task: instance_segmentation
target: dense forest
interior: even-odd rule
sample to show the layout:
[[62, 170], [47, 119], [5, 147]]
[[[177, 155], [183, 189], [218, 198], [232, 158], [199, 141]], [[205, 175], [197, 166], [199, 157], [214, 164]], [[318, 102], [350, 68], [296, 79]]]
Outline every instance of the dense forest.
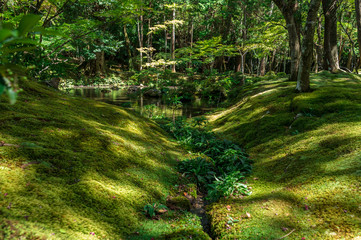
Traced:
[[1, 1], [2, 15], [1, 43], [2, 59], [2, 75], [8, 78], [17, 78], [17, 74], [12, 77], [6, 69], [17, 72], [9, 63], [29, 68], [28, 76], [39, 81], [49, 81], [53, 78], [54, 84], [61, 79], [76, 81], [83, 80], [85, 84], [93, 83], [95, 77], [103, 79], [114, 69], [137, 72], [144, 71], [150, 75], [156, 73], [169, 71], [182, 73], [212, 75], [233, 72], [260, 76], [283, 72], [289, 74], [290, 81], [298, 81], [297, 91], [309, 91], [309, 71], [317, 72], [321, 70], [356, 72], [360, 65], [359, 47], [361, 39], [360, 1], [333, 0], [315, 1], [195, 1], [178, 2], [158, 1], [76, 1], [69, 0], [53, 1], [38, 1]]
[[210, 239], [361, 239], [361, 154], [361, 77], [361, 0], [355, 0], [122, 0], [0, 0], [0, 239]]

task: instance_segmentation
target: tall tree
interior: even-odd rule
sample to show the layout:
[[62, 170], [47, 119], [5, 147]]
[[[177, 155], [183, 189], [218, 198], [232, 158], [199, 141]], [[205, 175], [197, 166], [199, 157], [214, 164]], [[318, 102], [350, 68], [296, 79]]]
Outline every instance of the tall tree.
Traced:
[[323, 12], [325, 17], [324, 30], [324, 69], [328, 69], [332, 71], [332, 72], [336, 72], [340, 69], [339, 65], [338, 48], [337, 44], [338, 40], [337, 35], [337, 19], [336, 15], [337, 11], [337, 7], [339, 0], [322, 0]]
[[359, 54], [359, 62], [358, 67], [360, 67], [361, 63], [361, 50], [360, 52], [361, 46], [361, 0], [355, 0], [355, 8], [356, 14], [357, 28], [358, 32], [357, 37], [358, 35]]
[[300, 24], [300, 20], [297, 14], [299, 10], [299, 5], [297, 0], [273, 0], [278, 7], [282, 13], [286, 22], [289, 39], [289, 43], [291, 62], [291, 66], [290, 81], [297, 81], [299, 67], [301, 56]]
[[[176, 17], [175, 19], [176, 15], [176, 6], [174, 2], [172, 17], [173, 21], [172, 28], [172, 36], [171, 51], [171, 55], [172, 61], [175, 61], [175, 40], [176, 42], [175, 35], [175, 23]], [[172, 72], [176, 72], [176, 65], [174, 62], [172, 65]]]
[[296, 90], [300, 92], [305, 92], [310, 91], [310, 82], [309, 78], [311, 69], [313, 52], [314, 40], [315, 29], [317, 24], [317, 14], [320, 6], [321, 0], [312, 0], [309, 5], [309, 9], [306, 22], [304, 29], [304, 35], [302, 43], [302, 58], [298, 75], [297, 84]]

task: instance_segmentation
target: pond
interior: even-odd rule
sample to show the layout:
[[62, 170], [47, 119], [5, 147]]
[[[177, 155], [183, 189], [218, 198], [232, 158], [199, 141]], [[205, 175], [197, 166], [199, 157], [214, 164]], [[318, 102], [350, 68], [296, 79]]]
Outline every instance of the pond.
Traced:
[[175, 116], [183, 116], [188, 118], [201, 115], [214, 109], [215, 107], [210, 105], [209, 103], [196, 96], [191, 101], [183, 102], [181, 107], [174, 109], [169, 105], [167, 103], [165, 96], [161, 97], [150, 97], [137, 94], [129, 94], [127, 88], [118, 89], [100, 88], [75, 88], [64, 90], [69, 94], [73, 96], [78, 96], [88, 98], [131, 109], [141, 113], [143, 115], [149, 117], [173, 117], [173, 110]]

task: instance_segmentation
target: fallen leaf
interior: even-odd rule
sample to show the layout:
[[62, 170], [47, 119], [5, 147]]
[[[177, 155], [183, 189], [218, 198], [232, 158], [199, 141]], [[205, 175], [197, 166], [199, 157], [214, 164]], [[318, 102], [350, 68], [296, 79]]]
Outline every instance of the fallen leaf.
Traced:
[[161, 214], [163, 214], [167, 212], [167, 210], [165, 209], [159, 209], [157, 212]]

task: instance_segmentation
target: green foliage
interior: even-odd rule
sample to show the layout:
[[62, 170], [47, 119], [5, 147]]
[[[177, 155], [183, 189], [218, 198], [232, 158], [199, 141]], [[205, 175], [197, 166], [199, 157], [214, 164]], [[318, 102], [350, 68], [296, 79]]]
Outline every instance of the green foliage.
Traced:
[[[252, 171], [252, 162], [247, 155], [238, 145], [226, 140], [221, 140], [213, 133], [201, 128], [205, 123], [205, 118], [195, 119], [193, 123], [189, 123], [182, 118], [177, 118], [176, 121], [162, 125], [163, 128], [170, 133], [181, 143], [192, 150], [199, 152], [207, 156], [208, 158], [199, 157], [185, 160], [178, 164], [178, 171], [196, 182], [199, 187], [208, 191], [210, 198], [214, 201], [223, 196], [242, 195], [248, 195], [251, 193], [247, 190], [247, 186], [243, 182], [244, 176], [250, 175]], [[235, 188], [227, 188], [233, 184]]]
[[166, 206], [158, 203], [154, 203], [152, 204], [146, 204], [143, 209], [145, 215], [151, 218], [155, 217], [157, 213], [159, 213], [160, 210], [166, 210], [167, 208]]
[[143, 109], [145, 116], [149, 117], [147, 118], [152, 118], [154, 114], [155, 110], [156, 112], [157, 106], [155, 104], [151, 104], [149, 105], [145, 105], [143, 108]]
[[215, 177], [215, 181], [213, 181], [213, 183], [208, 186], [209, 189], [207, 198], [210, 200], [216, 200], [222, 197], [235, 196], [233, 197], [244, 196], [248, 196], [252, 193], [251, 192], [248, 188], [248, 187], [245, 183], [245, 176], [238, 171], [234, 171], [230, 173], [219, 177]]
[[172, 109], [178, 109], [182, 107], [183, 103], [181, 101], [183, 97], [182, 96], [178, 96], [176, 92], [170, 92], [172, 93], [168, 93], [166, 97], [166, 101]]
[[192, 123], [191, 122], [192, 126], [192, 127], [196, 127], [200, 128], [206, 125], [208, 122], [207, 118], [205, 116], [201, 116], [199, 117], [195, 117], [191, 119]]
[[187, 177], [193, 179], [197, 183], [199, 187], [203, 187], [206, 186], [211, 183], [214, 179], [214, 175], [216, 174], [214, 171], [214, 165], [206, 159], [201, 157], [195, 157], [197, 158], [189, 159], [180, 162], [177, 167], [179, 172], [183, 174]]
[[3, 93], [7, 93], [10, 100], [10, 104], [15, 104], [17, 97], [17, 82], [19, 77], [26, 75], [25, 70], [21, 65], [17, 65], [10, 61], [10, 58], [14, 57], [15, 54], [20, 53], [34, 49], [34, 47], [38, 43], [31, 39], [26, 36], [37, 24], [41, 17], [41, 16], [28, 14], [22, 17], [22, 18], [17, 29], [14, 29], [12, 25], [4, 22], [0, 23], [0, 97]]

